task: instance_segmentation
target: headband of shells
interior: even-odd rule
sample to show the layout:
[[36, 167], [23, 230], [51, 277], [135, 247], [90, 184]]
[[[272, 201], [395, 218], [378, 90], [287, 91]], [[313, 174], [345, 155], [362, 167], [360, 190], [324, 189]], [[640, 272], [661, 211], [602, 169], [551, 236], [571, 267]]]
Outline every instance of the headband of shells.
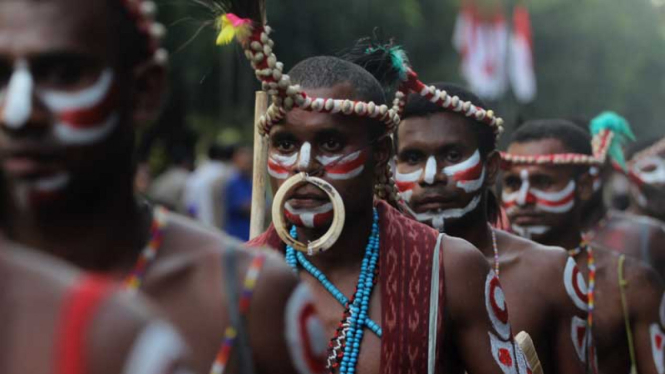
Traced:
[[441, 107], [446, 110], [462, 114], [467, 117], [472, 118], [491, 127], [495, 136], [495, 145], [504, 131], [502, 118], [496, 116], [492, 110], [487, 110], [477, 106], [469, 101], [464, 101], [456, 96], [451, 96], [445, 91], [440, 90], [433, 86], [426, 86], [423, 82], [418, 79], [418, 75], [409, 67], [407, 73], [407, 78], [400, 85], [396, 93], [395, 98], [393, 103], [398, 115], [402, 116], [408, 95], [411, 92], [418, 94], [436, 105]]
[[148, 41], [148, 48], [149, 52], [157, 63], [164, 64], [168, 61], [168, 53], [165, 49], [161, 48], [161, 40], [166, 36], [166, 28], [161, 24], [156, 21], [157, 10], [157, 6], [155, 2], [148, 0], [120, 0], [122, 5], [135, 23], [139, 32], [147, 37]]
[[634, 165], [638, 161], [649, 157], [656, 156], [664, 152], [665, 152], [665, 137], [654, 144], [647, 148], [635, 154], [629, 162], [630, 165]]
[[577, 165], [600, 166], [604, 164], [607, 158], [607, 154], [615, 134], [610, 130], [603, 130], [592, 138], [592, 143], [593, 155], [580, 154], [574, 153], [551, 154], [543, 155], [516, 155], [502, 152], [501, 155], [504, 166], [511, 165]]
[[244, 49], [246, 58], [249, 60], [257, 78], [262, 83], [262, 88], [273, 100], [265, 115], [261, 117], [257, 125], [261, 134], [265, 135], [269, 133], [271, 127], [283, 120], [287, 112], [295, 108], [316, 112], [359, 116], [373, 118], [385, 123], [389, 132], [393, 131], [401, 121], [395, 109], [384, 105], [379, 105], [372, 102], [367, 102], [336, 99], [311, 98], [298, 85], [294, 85], [288, 75], [284, 73], [284, 64], [278, 61], [273, 51], [274, 42], [270, 37], [271, 30], [269, 26], [259, 25], [249, 20], [242, 20], [246, 22], [252, 22], [250, 35], [246, 38], [237, 37]]

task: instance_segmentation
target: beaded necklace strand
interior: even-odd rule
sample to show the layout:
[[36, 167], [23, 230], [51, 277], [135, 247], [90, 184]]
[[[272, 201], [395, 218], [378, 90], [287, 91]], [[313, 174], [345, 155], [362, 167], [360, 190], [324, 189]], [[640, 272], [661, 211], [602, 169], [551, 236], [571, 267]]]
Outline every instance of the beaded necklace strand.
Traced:
[[[338, 366], [341, 374], [354, 374], [359, 356], [359, 352], [364, 333], [364, 327], [368, 328], [381, 338], [382, 332], [379, 326], [368, 317], [370, 297], [376, 283], [379, 254], [379, 222], [378, 212], [374, 208], [372, 229], [361, 266], [361, 270], [354, 295], [349, 301], [314, 265], [310, 263], [302, 253], [296, 253], [295, 249], [290, 246], [286, 247], [286, 261], [296, 273], [299, 265], [316, 278], [333, 297], [345, 307], [343, 319], [330, 344], [330, 351], [327, 368], [331, 374]], [[296, 227], [292, 227], [290, 234], [293, 238], [297, 238]]]
[[[162, 207], [155, 208], [150, 230], [150, 237], [147, 245], [142, 252], [137, 261], [132, 272], [127, 276], [124, 282], [125, 288], [133, 292], [137, 292], [142, 285], [146, 273], [150, 266], [154, 261], [162, 244], [164, 235], [164, 229], [167, 223], [166, 216], [166, 209]], [[243, 285], [243, 290], [240, 296], [239, 304], [240, 314], [245, 315], [248, 311], [252, 295], [255, 288], [257, 279], [265, 260], [265, 255], [259, 255], [254, 258], [249, 267]], [[221, 347], [217, 354], [214, 362], [211, 368], [210, 374], [223, 374], [230, 358], [231, 351], [237, 337], [237, 329], [233, 326], [228, 326], [225, 331]]]
[[125, 278], [124, 283], [125, 288], [133, 292], [138, 291], [142, 284], [146, 273], [148, 269], [155, 259], [163, 241], [163, 232], [166, 225], [166, 209], [162, 207], [154, 208], [154, 213], [152, 219], [148, 243], [141, 253], [131, 273]]
[[499, 252], [497, 242], [496, 232], [494, 228], [489, 224], [488, 225], [492, 235], [492, 240], [494, 256], [494, 267], [495, 273], [498, 279], [500, 273], [499, 256]]

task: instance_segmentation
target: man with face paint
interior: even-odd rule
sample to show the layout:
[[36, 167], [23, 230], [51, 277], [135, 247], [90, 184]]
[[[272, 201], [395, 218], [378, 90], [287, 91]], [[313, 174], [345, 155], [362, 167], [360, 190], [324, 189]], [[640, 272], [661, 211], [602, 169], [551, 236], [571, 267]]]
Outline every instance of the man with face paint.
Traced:
[[[594, 180], [594, 195], [585, 205], [583, 219], [587, 240], [614, 251], [634, 257], [651, 266], [665, 279], [665, 253], [662, 249], [662, 244], [665, 240], [665, 233], [662, 222], [658, 220], [658, 215], [665, 207], [660, 196], [665, 185], [659, 182], [661, 175], [665, 175], [665, 168], [659, 169], [659, 147], [664, 147], [662, 143], [652, 142], [639, 142], [629, 148], [628, 161], [625, 169], [616, 163], [608, 163], [601, 167], [592, 168]], [[631, 208], [624, 212], [608, 208], [603, 198], [603, 186], [614, 171], [627, 175], [630, 185]], [[612, 112], [599, 115], [591, 122], [628, 123], [623, 118]], [[645, 195], [652, 197], [647, 202]]]
[[[577, 342], [580, 333], [584, 337], [584, 330], [575, 329], [575, 322], [586, 320], [586, 304], [578, 308], [566, 291], [565, 278], [567, 266], [577, 271], [574, 261], [568, 259], [567, 253], [559, 248], [546, 247], [493, 228], [489, 224], [497, 218], [498, 206], [492, 191], [500, 164], [500, 156], [495, 148], [496, 137], [490, 126], [453, 111], [446, 110], [417, 94], [408, 97], [402, 122], [399, 126], [397, 140], [396, 179], [402, 196], [408, 205], [411, 216], [450, 235], [468, 240], [480, 250], [499, 276], [505, 289], [505, 300], [510, 307], [512, 323], [515, 331], [528, 331], [534, 342], [545, 373], [584, 373], [586, 357]], [[456, 85], [441, 83], [433, 86], [461, 99], [486, 108], [485, 104], [473, 94]]]
[[[323, 357], [317, 354], [326, 341], [316, 339], [320, 327], [307, 289], [294, 278], [282, 260], [267, 252], [240, 250], [239, 244], [215, 232], [203, 230], [187, 220], [138, 200], [133, 193], [133, 153], [135, 126], [154, 118], [159, 108], [165, 84], [165, 52], [159, 49], [158, 40], [165, 30], [154, 21], [155, 3], [142, 0], [46, 0], [42, 1], [0, 0], [0, 160], [3, 172], [2, 230], [15, 242], [53, 254], [84, 269], [105, 274], [120, 281], [130, 290], [141, 290], [157, 303], [182, 333], [193, 350], [193, 368], [198, 372], [314, 373], [322, 366]], [[306, 357], [310, 366], [301, 365]]]
[[578, 302], [588, 305], [589, 315], [587, 321], [594, 339], [586, 347], [595, 351], [598, 366], [592, 365], [593, 370], [602, 373], [616, 372], [665, 373], [664, 350], [665, 302], [662, 282], [653, 270], [632, 259], [587, 243], [582, 238], [582, 205], [593, 193], [593, 179], [589, 172], [589, 165], [597, 166], [604, 161], [608, 151], [617, 145], [612, 140], [619, 136], [615, 128], [595, 128], [594, 149], [592, 153], [591, 138], [587, 133], [566, 120], [543, 120], [526, 122], [514, 133], [507, 153], [503, 155], [506, 170], [503, 177], [503, 202], [514, 230], [546, 245], [556, 245], [569, 249], [570, 255], [576, 259], [580, 272], [572, 271], [572, 281], [565, 286], [578, 296]]
[[[267, 244], [286, 253], [287, 262], [315, 292], [316, 302], [331, 340], [327, 367], [331, 373], [463, 373], [524, 373], [528, 370], [524, 356], [513, 340], [504, 295], [497, 277], [477, 250], [465, 241], [438, 234], [435, 230], [405, 217], [386, 201], [396, 204], [395, 188], [387, 175], [392, 149], [390, 133], [399, 120], [387, 106], [383, 87], [371, 74], [356, 64], [334, 57], [314, 57], [302, 61], [285, 75], [275, 56], [267, 27], [254, 23], [248, 40], [243, 45], [250, 60], [267, 88], [271, 88], [271, 77], [281, 77], [278, 89], [270, 89], [274, 104], [259, 125], [269, 139], [268, 170], [274, 192], [299, 173], [323, 179], [342, 199], [346, 217], [341, 236], [326, 250], [309, 256], [286, 244], [274, 226], [249, 244]], [[290, 237], [308, 244], [321, 236], [331, 227], [335, 213], [328, 194], [314, 185], [306, 183], [295, 187], [286, 196], [282, 213], [290, 229]], [[297, 99], [298, 107], [288, 108], [280, 105]]]

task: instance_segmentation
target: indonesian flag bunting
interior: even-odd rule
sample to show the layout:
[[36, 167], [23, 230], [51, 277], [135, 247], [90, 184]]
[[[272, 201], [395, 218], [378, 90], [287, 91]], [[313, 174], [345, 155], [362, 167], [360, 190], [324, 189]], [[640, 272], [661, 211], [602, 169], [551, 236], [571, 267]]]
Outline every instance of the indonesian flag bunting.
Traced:
[[536, 93], [536, 81], [533, 67], [531, 26], [527, 9], [522, 5], [517, 5], [514, 10], [512, 31], [509, 39], [509, 26], [504, 16], [503, 7], [497, 6], [491, 11], [481, 13], [472, 0], [464, 0], [462, 4], [456, 23], [453, 38], [453, 44], [461, 56], [461, 72], [471, 90], [484, 99], [497, 100], [506, 92], [510, 83], [517, 100], [524, 103], [534, 100]]
[[525, 6], [519, 4], [515, 6], [513, 16], [513, 31], [511, 37], [509, 74], [513, 92], [518, 101], [522, 103], [527, 103], [533, 101], [536, 96], [536, 80], [533, 61], [533, 45], [531, 24], [528, 11]]

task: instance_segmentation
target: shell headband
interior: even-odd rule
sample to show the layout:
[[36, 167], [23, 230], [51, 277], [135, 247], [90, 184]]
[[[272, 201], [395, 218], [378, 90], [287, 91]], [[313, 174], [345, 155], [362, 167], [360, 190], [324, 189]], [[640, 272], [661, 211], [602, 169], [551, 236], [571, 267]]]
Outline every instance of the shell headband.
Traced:
[[164, 64], [168, 61], [168, 52], [160, 47], [161, 41], [166, 34], [166, 28], [155, 20], [157, 12], [157, 6], [153, 1], [147, 0], [120, 0], [120, 3], [127, 12], [129, 17], [133, 20], [139, 32], [147, 38], [148, 43], [147, 47], [150, 54], [157, 63]]
[[274, 42], [270, 37], [271, 31], [270, 27], [252, 18], [244, 18], [233, 13], [224, 13], [218, 17], [217, 25], [220, 31], [217, 41], [218, 46], [230, 43], [233, 39], [237, 40], [244, 50], [246, 56], [255, 72], [257, 79], [261, 82], [262, 88], [273, 100], [265, 115], [261, 117], [257, 125], [261, 134], [268, 134], [272, 126], [283, 120], [287, 112], [295, 108], [314, 112], [350, 115], [373, 118], [385, 123], [388, 132], [392, 132], [400, 122], [396, 109], [383, 105], [350, 100], [313, 98], [308, 96], [299, 85], [293, 84], [289, 76], [284, 73], [284, 64], [279, 62], [273, 50]]
[[622, 146], [628, 140], [634, 140], [634, 136], [628, 122], [623, 118], [612, 112], [604, 112], [591, 121], [590, 128], [592, 135], [592, 155], [573, 153], [550, 154], [540, 155], [515, 155], [504, 152], [501, 153], [504, 168], [510, 165], [575, 165], [600, 166], [604, 165], [609, 155], [622, 168], [626, 167]]
[[[418, 74], [414, 71], [404, 50], [399, 46], [393, 45], [393, 43], [376, 43], [367, 38], [358, 41], [356, 45], [345, 57], [368, 70], [381, 82], [388, 86], [393, 86], [393, 80], [397, 82], [395, 97], [393, 101], [393, 108], [401, 119], [410, 93], [419, 95], [445, 110], [460, 114], [492, 127], [497, 142], [503, 131], [503, 119], [497, 117], [492, 110], [487, 110], [475, 105], [469, 101], [464, 101], [456, 96], [451, 96], [445, 91], [440, 90], [433, 86], [427, 86], [418, 78]], [[391, 62], [389, 64], [383, 63], [387, 60]]]

